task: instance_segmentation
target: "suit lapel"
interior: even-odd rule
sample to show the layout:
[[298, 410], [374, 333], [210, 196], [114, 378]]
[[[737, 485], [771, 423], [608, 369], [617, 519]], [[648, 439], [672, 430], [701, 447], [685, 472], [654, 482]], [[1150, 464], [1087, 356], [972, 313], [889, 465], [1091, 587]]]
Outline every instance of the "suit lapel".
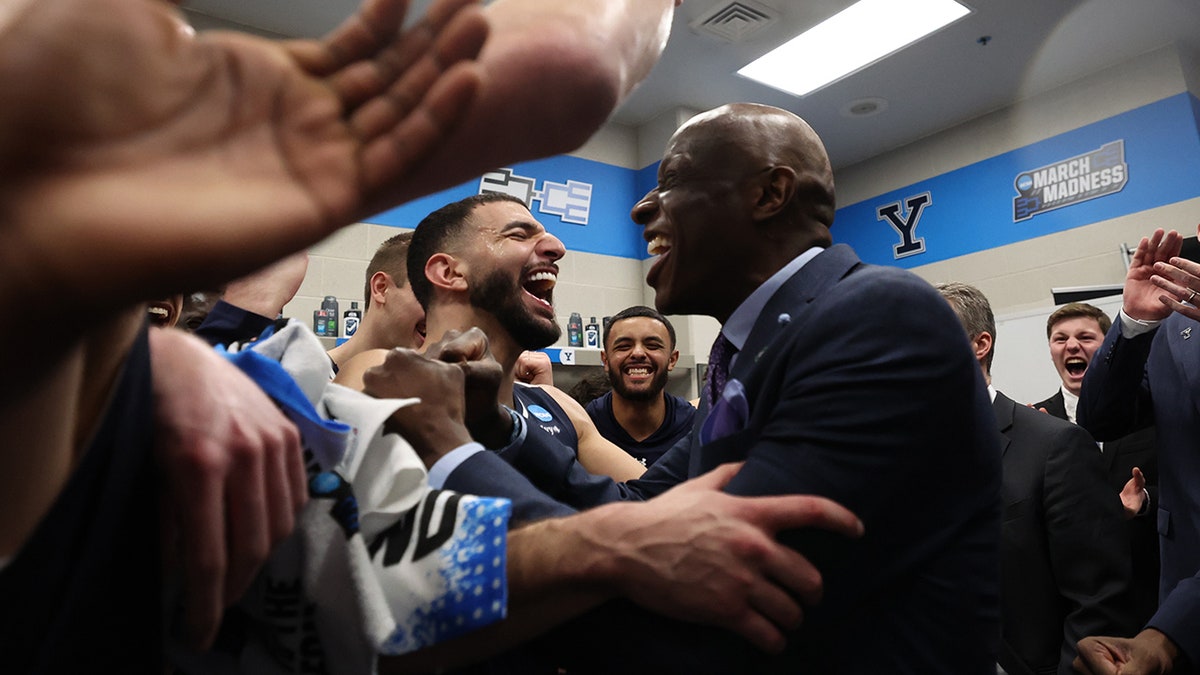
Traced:
[[1061, 390], [1047, 401], [1046, 409], [1049, 414], [1064, 420], [1068, 420], [1065, 407], [1065, 398]]
[[[768, 301], [758, 318], [731, 371], [731, 376], [746, 382], [755, 364], [770, 353], [771, 344], [789, 326], [802, 324], [806, 315], [810, 312], [813, 300], [846, 275], [849, 271], [860, 263], [859, 257], [848, 246], [840, 244], [827, 249], [815, 257], [782, 285]], [[748, 391], [753, 392], [753, 387], [747, 386]]]

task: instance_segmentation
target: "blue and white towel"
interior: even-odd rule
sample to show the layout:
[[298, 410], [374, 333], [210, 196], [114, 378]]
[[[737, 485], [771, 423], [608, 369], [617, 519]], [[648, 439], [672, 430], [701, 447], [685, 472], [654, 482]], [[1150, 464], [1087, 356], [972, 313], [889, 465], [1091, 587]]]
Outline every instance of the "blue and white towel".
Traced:
[[230, 345], [227, 356], [269, 394], [302, 433], [311, 499], [298, 518], [296, 531], [276, 550], [240, 606], [252, 619], [251, 639], [240, 655], [237, 669], [246, 672], [307, 672], [372, 673], [379, 654], [402, 654], [449, 639], [504, 618], [506, 610], [505, 544], [510, 503], [504, 499], [477, 497], [430, 489], [423, 464], [413, 449], [396, 434], [382, 434], [383, 423], [396, 410], [419, 399], [378, 400], [328, 381], [329, 361], [318, 339], [301, 322], [293, 321], [280, 330], [244, 347]]

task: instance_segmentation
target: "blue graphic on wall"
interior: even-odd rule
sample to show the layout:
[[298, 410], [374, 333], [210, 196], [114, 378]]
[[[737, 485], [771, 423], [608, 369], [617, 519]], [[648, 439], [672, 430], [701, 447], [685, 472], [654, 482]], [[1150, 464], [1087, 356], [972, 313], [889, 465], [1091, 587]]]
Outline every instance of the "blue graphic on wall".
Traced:
[[1046, 211], [1065, 207], [1121, 191], [1128, 180], [1128, 167], [1125, 161], [1124, 140], [1118, 140], [1106, 144], [1096, 150], [1019, 174], [1013, 183], [1019, 195], [1013, 200], [1013, 222], [1026, 220]]
[[522, 200], [530, 210], [534, 210], [533, 201], [539, 202], [538, 212], [558, 216], [563, 222], [587, 226], [593, 186], [591, 184], [569, 179], [565, 184], [547, 180], [543, 181], [543, 190], [535, 190], [536, 178], [515, 175], [509, 167], [486, 173], [480, 180], [479, 193], [504, 193]]
[[[1197, 112], [1200, 106], [1192, 94], [1182, 93], [1054, 137], [839, 209], [832, 230], [834, 240], [852, 245], [864, 262], [910, 267], [941, 261], [1200, 197], [1200, 124]], [[927, 194], [930, 201], [916, 210], [908, 201]], [[1190, 223], [1164, 224], [1166, 227], [1187, 227]]]
[[505, 192], [525, 201], [535, 218], [550, 232], [560, 239], [568, 250], [637, 259], [645, 258], [645, 245], [638, 228], [630, 218], [630, 208], [644, 192], [638, 190], [640, 172], [600, 162], [569, 156], [555, 157], [522, 163], [487, 173], [482, 177], [416, 200], [366, 220], [372, 223], [413, 229], [426, 215], [446, 204], [485, 191]]

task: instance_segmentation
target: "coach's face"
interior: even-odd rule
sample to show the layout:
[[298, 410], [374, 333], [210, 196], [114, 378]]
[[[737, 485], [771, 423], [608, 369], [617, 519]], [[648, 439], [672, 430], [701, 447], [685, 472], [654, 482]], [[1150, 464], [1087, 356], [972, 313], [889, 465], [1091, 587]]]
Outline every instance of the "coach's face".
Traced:
[[725, 129], [720, 119], [702, 115], [681, 128], [669, 143], [658, 173], [658, 184], [634, 206], [630, 217], [642, 227], [650, 255], [657, 256], [648, 272], [646, 281], [656, 292], [656, 307], [665, 314], [707, 314], [723, 321], [742, 300], [740, 284], [730, 283], [732, 275], [751, 267], [755, 232], [749, 220], [753, 178], [761, 174], [761, 169]]

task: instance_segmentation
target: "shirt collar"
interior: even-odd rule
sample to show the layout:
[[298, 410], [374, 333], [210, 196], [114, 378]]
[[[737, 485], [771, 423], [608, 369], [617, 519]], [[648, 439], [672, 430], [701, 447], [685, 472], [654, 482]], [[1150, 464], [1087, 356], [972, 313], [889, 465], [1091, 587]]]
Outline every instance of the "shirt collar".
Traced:
[[1073, 423], [1076, 423], [1077, 409], [1079, 397], [1068, 390], [1064, 386], [1060, 386], [1064, 401], [1064, 407], [1068, 420]]
[[823, 251], [824, 247], [814, 246], [797, 256], [754, 290], [737, 308], [723, 325], [721, 331], [725, 336], [739, 351], [743, 348], [756, 321], [770, 299], [782, 286], [789, 279], [797, 273], [810, 261]]

